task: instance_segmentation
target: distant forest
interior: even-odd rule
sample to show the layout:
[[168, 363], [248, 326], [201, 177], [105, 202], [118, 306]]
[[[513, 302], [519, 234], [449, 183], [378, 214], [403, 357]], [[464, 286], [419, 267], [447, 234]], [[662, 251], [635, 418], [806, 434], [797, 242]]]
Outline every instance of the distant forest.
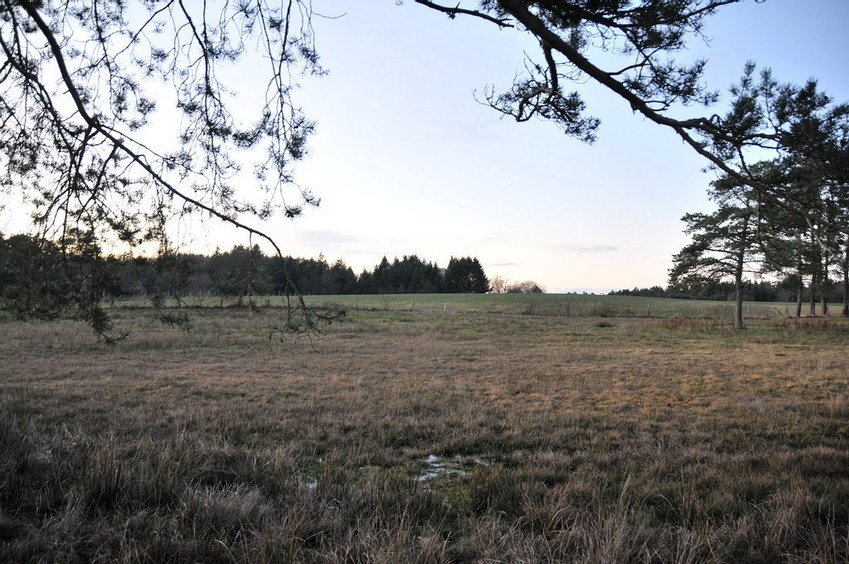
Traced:
[[[307, 295], [447, 293], [538, 293], [544, 291], [533, 281], [511, 284], [497, 276], [488, 279], [477, 257], [451, 258], [447, 266], [443, 268], [414, 254], [391, 260], [385, 257], [372, 269], [357, 274], [341, 259], [328, 263], [322, 255], [318, 259], [266, 256], [258, 246], [249, 247], [238, 245], [227, 251], [217, 251], [211, 255], [173, 253], [154, 258], [139, 257], [123, 258], [103, 255], [85, 240], [79, 240], [74, 252], [63, 254], [59, 247], [25, 235], [16, 235], [6, 238], [0, 233], [0, 296], [6, 307], [31, 310], [51, 310], [51, 304], [72, 280], [88, 279], [88, 287], [104, 298], [130, 297], [207, 296], [234, 297], [240, 302], [250, 296], [291, 294], [296, 290]], [[609, 294], [683, 299], [734, 300], [734, 283], [689, 276], [686, 284], [616, 290]], [[742, 285], [746, 301], [791, 302], [809, 298], [798, 294], [798, 282], [789, 278], [782, 281], [747, 281]], [[842, 301], [842, 284], [829, 285], [827, 298], [833, 303]]]
[[248, 247], [239, 245], [226, 252], [217, 251], [211, 256], [175, 253], [155, 258], [118, 258], [104, 255], [83, 240], [77, 246], [75, 252], [63, 254], [60, 248], [22, 234], [4, 238], [0, 233], [0, 294], [5, 300], [36, 307], [40, 303], [49, 303], [52, 296], [72, 280], [88, 279], [103, 297], [114, 298], [129, 296], [216, 296], [242, 298], [257, 295], [285, 295], [297, 292], [308, 295], [400, 293], [486, 293], [491, 286], [478, 259], [473, 257], [451, 258], [446, 268], [412, 255], [390, 260], [385, 257], [371, 271], [365, 270], [358, 275], [340, 259], [330, 264], [321, 255], [318, 259], [266, 256], [258, 246]]
[[[655, 286], [648, 288], [637, 288], [612, 291], [608, 295], [619, 295], [649, 297], [727, 301], [735, 300], [735, 284], [730, 281], [718, 281], [707, 278], [691, 278], [686, 285], [677, 285], [671, 284], [667, 287]], [[768, 302], [789, 302], [810, 301], [810, 289], [799, 290], [800, 285], [797, 279], [792, 276], [780, 281], [743, 281], [741, 290], [745, 301]], [[832, 303], [841, 303], [843, 299], [843, 283], [833, 283], [823, 289], [826, 299]]]

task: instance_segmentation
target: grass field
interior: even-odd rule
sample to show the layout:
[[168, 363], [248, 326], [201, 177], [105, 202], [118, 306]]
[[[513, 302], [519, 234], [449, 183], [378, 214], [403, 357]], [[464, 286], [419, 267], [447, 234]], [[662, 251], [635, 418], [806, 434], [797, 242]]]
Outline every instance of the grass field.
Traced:
[[[314, 308], [330, 304], [338, 304], [353, 311], [367, 310], [461, 313], [505, 313], [575, 317], [690, 317], [732, 320], [734, 302], [585, 294], [386, 294], [376, 295], [305, 296], [306, 303]], [[748, 302], [744, 304], [745, 317], [769, 319], [792, 316], [795, 312], [795, 304], [780, 302]], [[236, 304], [235, 298], [195, 297], [185, 300], [191, 307], [226, 307]], [[285, 306], [285, 297], [254, 297], [252, 302], [261, 307]], [[145, 300], [130, 299], [116, 302], [118, 307], [146, 307]], [[834, 315], [840, 312], [841, 304], [831, 304], [830, 310]], [[802, 315], [807, 314], [809, 310], [806, 303]]]
[[194, 309], [191, 334], [160, 324], [150, 310], [116, 308], [117, 323], [132, 330], [131, 338], [112, 346], [97, 343], [85, 326], [71, 322], [37, 324], [0, 319], [0, 562], [92, 562], [839, 562], [849, 557], [849, 324], [841, 319], [752, 319], [747, 331], [733, 331], [723, 319], [568, 316], [542, 295], [537, 310], [527, 313], [519, 302], [461, 308], [465, 315], [445, 315], [452, 307], [391, 306], [380, 296], [373, 308], [365, 304], [313, 341], [283, 339], [270, 330], [282, 315], [278, 309]]

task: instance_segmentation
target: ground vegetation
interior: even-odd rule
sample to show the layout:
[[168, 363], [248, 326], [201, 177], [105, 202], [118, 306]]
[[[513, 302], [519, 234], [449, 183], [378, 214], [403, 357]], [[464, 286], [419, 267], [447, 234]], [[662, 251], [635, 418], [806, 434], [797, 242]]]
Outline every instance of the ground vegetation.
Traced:
[[[310, 347], [268, 339], [266, 311], [203, 309], [195, 319], [199, 332], [178, 332], [137, 308], [114, 311], [118, 322], [131, 325], [136, 337], [107, 348], [90, 343], [75, 321], [41, 325], [0, 317], [4, 346], [0, 351], [0, 559], [7, 561], [197, 561], [213, 562], [356, 561], [458, 562], [466, 561], [583, 562], [838, 562], [849, 558], [849, 481], [847, 453], [846, 321], [839, 318], [750, 322], [748, 332], [735, 332], [723, 321], [692, 318], [638, 319], [372, 310], [348, 317]], [[509, 300], [511, 296], [488, 295], [477, 298]]]

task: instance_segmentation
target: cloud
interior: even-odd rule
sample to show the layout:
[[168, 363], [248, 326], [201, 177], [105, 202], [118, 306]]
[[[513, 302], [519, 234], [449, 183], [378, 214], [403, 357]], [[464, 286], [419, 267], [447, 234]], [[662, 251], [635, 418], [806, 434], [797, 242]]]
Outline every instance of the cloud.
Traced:
[[566, 244], [558, 245], [557, 248], [562, 251], [577, 254], [600, 254], [614, 252], [621, 250], [619, 247], [607, 245], [590, 245], [578, 243], [568, 243]]
[[513, 242], [514, 238], [511, 234], [504, 232], [490, 232], [483, 234], [477, 234], [470, 239], [485, 244], [498, 245]]
[[349, 233], [332, 230], [305, 230], [300, 233], [306, 243], [317, 246], [322, 246], [326, 245], [331, 246], [343, 245], [362, 241], [364, 238]]

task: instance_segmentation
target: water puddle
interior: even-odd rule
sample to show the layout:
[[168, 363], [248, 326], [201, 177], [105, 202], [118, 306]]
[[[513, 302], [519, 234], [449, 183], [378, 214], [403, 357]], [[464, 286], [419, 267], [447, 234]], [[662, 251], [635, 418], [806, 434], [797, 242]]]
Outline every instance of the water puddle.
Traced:
[[491, 466], [492, 462], [480, 457], [467, 457], [458, 455], [453, 457], [441, 457], [434, 455], [430, 455], [423, 461], [424, 465], [424, 470], [415, 477], [418, 482], [428, 483], [443, 477], [461, 477], [466, 475], [476, 467], [486, 467]]
[[[493, 462], [483, 457], [458, 455], [451, 457], [442, 457], [434, 455], [430, 455], [418, 461], [414, 470], [406, 475], [412, 478], [417, 483], [428, 486], [441, 479], [462, 477], [468, 475], [476, 468], [492, 466]], [[301, 476], [300, 483], [303, 488], [309, 491], [316, 491], [319, 487], [321, 478], [314, 471]], [[375, 471], [379, 472], [388, 470], [377, 467], [364, 467], [359, 469], [360, 473]], [[325, 462], [319, 457], [316, 461], [319, 467]]]

